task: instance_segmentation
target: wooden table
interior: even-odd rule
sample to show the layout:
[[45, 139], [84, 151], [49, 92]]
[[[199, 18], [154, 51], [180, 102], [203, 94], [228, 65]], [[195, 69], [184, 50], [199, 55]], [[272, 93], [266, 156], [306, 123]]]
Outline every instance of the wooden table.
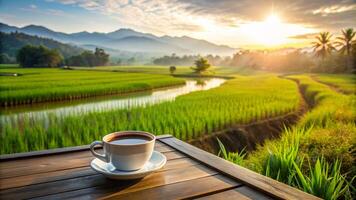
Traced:
[[216, 156], [199, 149], [170, 136], [160, 136], [154, 149], [161, 152], [166, 156], [168, 161], [164, 167], [156, 172], [140, 180], [126, 181], [110, 180], [92, 170], [89, 165], [93, 157], [88, 149], [88, 146], [84, 146], [6, 155], [0, 156], [0, 199], [26, 199], [30, 198], [41, 199], [90, 199], [94, 198], [117, 199], [181, 199], [185, 198], [192, 199], [284, 199], [318, 199], [313, 196], [278, 182], [226, 161]]

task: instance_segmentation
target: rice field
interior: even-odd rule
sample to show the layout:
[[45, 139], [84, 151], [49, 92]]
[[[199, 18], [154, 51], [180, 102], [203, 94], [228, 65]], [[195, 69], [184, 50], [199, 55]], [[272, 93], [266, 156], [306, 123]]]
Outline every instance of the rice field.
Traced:
[[[317, 82], [311, 76], [305, 75], [290, 76], [289, 77], [299, 81], [302, 88], [304, 88], [305, 95], [308, 101], [314, 104], [313, 109], [306, 113], [295, 126], [290, 129], [285, 130], [280, 139], [267, 141], [255, 151], [250, 153], [246, 159], [241, 158], [241, 154], [234, 152], [229, 154], [225, 153], [225, 157], [232, 161], [238, 160], [239, 164], [265, 175], [320, 197], [327, 199], [350, 199], [355, 193], [353, 186], [352, 188], [354, 178], [356, 174], [354, 153], [356, 144], [356, 127], [355, 123], [356, 115], [356, 96], [353, 94], [345, 94], [334, 90], [327, 85]], [[332, 76], [332, 78], [327, 77], [328, 81], [333, 83], [342, 82], [338, 76]], [[319, 77], [326, 77], [323, 74]], [[343, 88], [343, 84], [338, 84]]]
[[355, 75], [349, 74], [350, 75], [345, 74], [341, 75], [331, 74], [321, 74], [319, 75], [315, 75], [315, 77], [317, 80], [321, 82], [332, 86], [347, 94], [356, 94], [356, 79]]
[[0, 104], [3, 106], [9, 106], [14, 105], [56, 101], [77, 99], [86, 97], [113, 94], [118, 94], [148, 90], [156, 88], [184, 84], [184, 80], [165, 75], [151, 74], [113, 72], [93, 71], [84, 71], [57, 69], [32, 69], [10, 68], [0, 68], [0, 73], [4, 74], [15, 73], [19, 76], [0, 76]]
[[95, 140], [99, 140], [104, 134], [119, 130], [144, 130], [157, 134], [171, 134], [178, 138], [186, 141], [224, 128], [234, 124], [243, 124], [296, 111], [300, 103], [300, 98], [297, 86], [293, 81], [282, 79], [272, 75], [258, 75], [254, 76], [238, 76], [225, 82], [222, 86], [210, 90], [195, 92], [179, 97], [174, 102], [167, 102], [141, 108], [121, 109], [104, 112], [95, 112], [80, 116], [68, 116], [64, 117], [49, 115], [43, 120], [14, 119], [1, 125], [1, 154], [29, 151], [87, 144]]

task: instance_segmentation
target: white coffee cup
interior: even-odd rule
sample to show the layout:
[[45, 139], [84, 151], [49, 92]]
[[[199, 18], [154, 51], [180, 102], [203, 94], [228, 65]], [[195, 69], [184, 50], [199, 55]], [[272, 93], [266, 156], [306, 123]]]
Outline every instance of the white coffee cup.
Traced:
[[[150, 158], [153, 152], [155, 140], [155, 136], [151, 133], [140, 131], [124, 131], [120, 132], [115, 132], [107, 135], [103, 137], [102, 141], [95, 141], [90, 145], [90, 149], [93, 155], [104, 162], [111, 163], [116, 169], [124, 171], [131, 171], [141, 169], [144, 165]], [[94, 150], [95, 146], [103, 146], [104, 154], [99, 154]]]

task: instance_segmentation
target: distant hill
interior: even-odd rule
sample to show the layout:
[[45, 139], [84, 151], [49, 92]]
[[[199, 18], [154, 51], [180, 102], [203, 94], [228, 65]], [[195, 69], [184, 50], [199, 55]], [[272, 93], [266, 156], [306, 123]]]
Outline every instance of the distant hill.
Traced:
[[164, 36], [160, 37], [147, 33], [143, 33], [130, 29], [119, 29], [115, 31], [107, 33], [100, 33], [96, 32], [90, 33], [85, 31], [83, 32], [74, 33], [70, 34], [54, 31], [42, 26], [32, 25], [26, 26], [21, 28], [0, 23], [0, 31], [8, 33], [16, 31], [32, 35], [49, 38], [62, 42], [85, 46], [86, 45], [94, 45], [109, 48], [114, 50], [125, 51], [153, 54], [170, 54], [174, 53], [179, 54], [200, 54], [204, 55], [208, 54], [223, 55], [232, 55], [235, 51], [235, 49], [227, 46], [214, 44], [214, 43], [185, 36], [179, 37]]
[[80, 54], [84, 49], [82, 48], [66, 44], [56, 41], [52, 39], [44, 38], [36, 36], [29, 35], [22, 33], [17, 32], [7, 33], [0, 32], [1, 50], [0, 48], [1, 53], [4, 53], [13, 58], [16, 57], [17, 51], [21, 48], [26, 45], [37, 45], [35, 46], [41, 45], [45, 46], [48, 48], [52, 49], [56, 49], [66, 58], [71, 56]]

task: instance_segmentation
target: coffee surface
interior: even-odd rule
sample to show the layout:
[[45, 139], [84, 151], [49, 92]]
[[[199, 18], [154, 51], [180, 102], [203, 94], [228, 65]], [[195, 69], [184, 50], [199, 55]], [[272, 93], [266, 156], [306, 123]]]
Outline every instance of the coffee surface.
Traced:
[[124, 145], [129, 145], [140, 144], [145, 143], [151, 140], [149, 137], [134, 135], [130, 136], [121, 136], [113, 138], [109, 143], [111, 144]]

